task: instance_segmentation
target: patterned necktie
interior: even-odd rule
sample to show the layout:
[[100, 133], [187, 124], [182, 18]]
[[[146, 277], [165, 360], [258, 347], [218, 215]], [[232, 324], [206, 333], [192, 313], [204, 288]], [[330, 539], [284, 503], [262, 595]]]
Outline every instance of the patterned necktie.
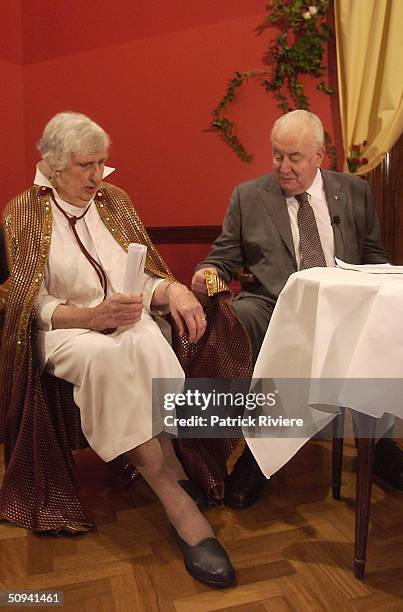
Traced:
[[294, 196], [299, 204], [297, 218], [300, 240], [300, 269], [305, 269], [315, 267], [326, 267], [326, 262], [322, 247], [313, 209], [309, 203], [308, 198], [308, 194], [306, 192]]

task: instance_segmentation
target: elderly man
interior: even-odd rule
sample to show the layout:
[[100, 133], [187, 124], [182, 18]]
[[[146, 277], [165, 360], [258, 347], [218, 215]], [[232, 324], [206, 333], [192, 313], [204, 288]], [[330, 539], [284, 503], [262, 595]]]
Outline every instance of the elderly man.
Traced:
[[[204, 276], [206, 270], [213, 270], [225, 281], [229, 283], [242, 266], [253, 274], [254, 282], [240, 292], [232, 302], [233, 311], [243, 325], [250, 339], [255, 362], [279, 294], [290, 275], [300, 269], [318, 266], [334, 266], [335, 256], [347, 262], [358, 264], [387, 262], [387, 256], [381, 243], [378, 224], [368, 183], [357, 177], [320, 169], [325, 153], [323, 125], [317, 116], [305, 110], [296, 110], [282, 116], [274, 123], [271, 134], [273, 162], [273, 172], [235, 187], [223, 224], [222, 233], [215, 242], [207, 258], [199, 264], [192, 280], [192, 289], [201, 295], [205, 290]], [[227, 479], [224, 503], [233, 508], [244, 508], [253, 504], [263, 489], [265, 478], [247, 447]]]

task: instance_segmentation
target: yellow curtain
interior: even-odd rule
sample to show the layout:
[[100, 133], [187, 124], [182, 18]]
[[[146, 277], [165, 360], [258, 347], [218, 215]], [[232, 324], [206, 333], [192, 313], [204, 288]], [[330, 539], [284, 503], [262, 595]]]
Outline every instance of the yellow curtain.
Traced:
[[[355, 174], [364, 174], [379, 164], [403, 131], [403, 105], [402, 100], [403, 78], [403, 0], [334, 0], [335, 16], [339, 91], [343, 144], [346, 158], [350, 156], [351, 147], [355, 145], [357, 158], [367, 158], [368, 162], [358, 168]], [[365, 143], [359, 151], [356, 146]]]

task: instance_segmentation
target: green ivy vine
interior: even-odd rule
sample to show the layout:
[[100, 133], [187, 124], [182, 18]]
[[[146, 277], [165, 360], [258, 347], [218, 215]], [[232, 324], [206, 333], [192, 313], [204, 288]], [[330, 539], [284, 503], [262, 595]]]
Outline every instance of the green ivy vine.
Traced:
[[[333, 33], [326, 20], [330, 0], [316, 0], [315, 4], [308, 6], [306, 0], [272, 0], [267, 8], [268, 12], [262, 24], [257, 27], [257, 31], [260, 35], [268, 28], [275, 26], [280, 29], [280, 33], [275, 40], [270, 43], [263, 56], [263, 62], [270, 68], [266, 70], [257, 70], [237, 71], [229, 81], [226, 92], [223, 98], [212, 112], [211, 130], [219, 134], [220, 138], [228, 144], [243, 162], [251, 162], [254, 156], [247, 151], [236, 134], [236, 123], [226, 117], [226, 111], [236, 97], [238, 90], [246, 81], [254, 80], [275, 98], [278, 108], [287, 113], [295, 108], [309, 109], [309, 101], [300, 79], [301, 75], [307, 74], [319, 80], [317, 89], [327, 95], [334, 93], [329, 85], [322, 79], [326, 69], [323, 60], [325, 45]], [[330, 135], [325, 131], [326, 149], [331, 161], [331, 167], [336, 168], [336, 150], [331, 141]]]

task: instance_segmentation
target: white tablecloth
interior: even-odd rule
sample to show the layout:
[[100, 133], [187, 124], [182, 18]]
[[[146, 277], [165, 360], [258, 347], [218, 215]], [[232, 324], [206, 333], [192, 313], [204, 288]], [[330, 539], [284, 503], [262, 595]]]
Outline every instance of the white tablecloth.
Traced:
[[331, 421], [338, 407], [343, 406], [380, 418], [378, 432], [386, 430], [391, 423], [390, 414], [403, 419], [403, 274], [373, 274], [336, 268], [315, 268], [293, 273], [280, 295], [264, 340], [253, 374], [255, 390], [277, 390], [281, 401], [267, 411], [273, 416], [302, 416], [305, 423], [298, 438], [298, 427], [268, 430], [252, 433], [245, 430], [247, 442], [266, 476], [273, 474], [292, 457], [311, 435]]

